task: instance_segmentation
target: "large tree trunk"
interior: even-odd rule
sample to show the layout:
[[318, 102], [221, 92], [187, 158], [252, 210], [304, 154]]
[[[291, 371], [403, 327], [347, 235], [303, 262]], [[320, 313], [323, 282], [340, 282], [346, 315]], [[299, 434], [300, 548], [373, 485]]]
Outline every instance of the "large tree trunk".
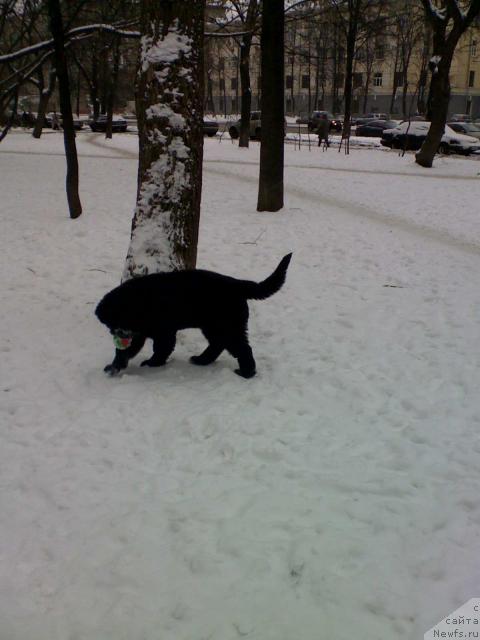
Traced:
[[141, 0], [141, 55], [137, 96], [137, 111], [139, 134], [139, 161], [137, 203], [132, 224], [132, 233], [123, 276], [123, 280], [155, 272], [194, 268], [196, 264], [202, 178], [203, 138], [203, 52], [204, 0], [158, 1]]
[[263, 0], [263, 10], [261, 40], [261, 91], [262, 97], [260, 169], [258, 202], [257, 211], [277, 211], [283, 207], [284, 186], [283, 181], [284, 155], [284, 6], [283, 0]]
[[450, 63], [448, 66], [444, 65], [439, 65], [438, 70], [432, 75], [427, 115], [427, 120], [430, 120], [431, 125], [426, 138], [421, 148], [416, 155], [416, 162], [422, 166], [427, 167], [432, 167], [434, 157], [438, 150], [444, 132], [447, 119], [450, 96], [450, 90], [449, 71]]
[[82, 208], [79, 196], [79, 186], [78, 163], [70, 95], [70, 87], [65, 48], [65, 38], [60, 4], [59, 0], [48, 0], [48, 7], [50, 27], [54, 43], [54, 58], [59, 87], [59, 95], [62, 118], [65, 151], [67, 167], [66, 188], [68, 204], [71, 218], [78, 218], [82, 212]]
[[[427, 108], [427, 120], [432, 123], [422, 147], [415, 156], [416, 162], [422, 166], [430, 168], [433, 164], [433, 159], [439, 148], [447, 120], [449, 103], [451, 90], [449, 77], [450, 69], [456, 42], [448, 47], [445, 40], [446, 24], [440, 24], [434, 34], [433, 43], [433, 55], [429, 64], [432, 73]], [[453, 43], [453, 29], [449, 39]]]

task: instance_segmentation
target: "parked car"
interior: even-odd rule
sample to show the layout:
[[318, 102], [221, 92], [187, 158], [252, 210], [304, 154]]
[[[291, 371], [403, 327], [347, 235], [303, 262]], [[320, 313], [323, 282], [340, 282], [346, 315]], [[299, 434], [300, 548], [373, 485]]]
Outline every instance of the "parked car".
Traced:
[[388, 114], [384, 113], [374, 112], [370, 113], [367, 113], [365, 117], [369, 119], [375, 119], [388, 120]]
[[[404, 122], [395, 128], [391, 129], [386, 129], [382, 134], [381, 145], [392, 148], [404, 148], [412, 150], [417, 150], [421, 148], [430, 127], [430, 122]], [[480, 153], [480, 142], [476, 138], [457, 133], [446, 124], [439, 148], [437, 152], [447, 154], [451, 152], [467, 155], [471, 153]]]
[[[59, 129], [63, 126], [61, 114], [54, 112], [50, 112], [45, 115], [43, 127], [47, 128]], [[83, 127], [83, 121], [73, 115], [73, 124], [75, 130], [81, 130]]]
[[453, 114], [450, 119], [450, 121], [455, 122], [470, 122], [472, 121], [472, 117], [468, 114]]
[[211, 137], [215, 136], [219, 129], [219, 125], [217, 121], [212, 119], [204, 119], [203, 122], [203, 131], [204, 135]]
[[[261, 136], [261, 111], [252, 111], [250, 117], [250, 138], [254, 140], [260, 140]], [[228, 131], [231, 138], [234, 139], [238, 139], [240, 135], [241, 120], [239, 119], [231, 124], [230, 125]], [[286, 132], [286, 120], [284, 120], [284, 136]]]
[[308, 130], [311, 132], [316, 130], [319, 122], [325, 114], [330, 122], [330, 131], [335, 131], [340, 132], [343, 127], [343, 123], [341, 119], [334, 117], [334, 115], [329, 112], [325, 111], [313, 111], [308, 121]]
[[356, 130], [356, 135], [359, 136], [377, 137], [381, 137], [384, 130], [388, 129], [392, 129], [397, 127], [398, 123], [390, 120], [373, 119], [368, 121], [363, 124], [357, 125]]
[[310, 117], [308, 114], [302, 113], [296, 120], [296, 124], [308, 124]]
[[474, 137], [480, 140], [480, 123], [478, 124], [470, 122], [449, 122], [448, 126], [456, 132], [459, 133]]
[[[261, 111], [252, 111], [250, 115], [250, 138], [260, 140], [261, 132]], [[239, 119], [230, 125], [228, 130], [229, 134], [232, 139], [238, 139], [240, 135], [241, 120]]]
[[[90, 118], [88, 122], [90, 129], [94, 132], [105, 132], [107, 127], [107, 116], [102, 114], [95, 118]], [[127, 121], [123, 118], [117, 117], [113, 117], [112, 122], [112, 132], [127, 132]]]

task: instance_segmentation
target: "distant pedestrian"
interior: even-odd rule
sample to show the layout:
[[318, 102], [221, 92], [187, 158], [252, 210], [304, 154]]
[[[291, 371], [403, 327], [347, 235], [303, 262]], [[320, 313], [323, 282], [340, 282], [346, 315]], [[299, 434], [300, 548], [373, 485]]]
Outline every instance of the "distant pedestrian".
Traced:
[[59, 130], [60, 128], [60, 121], [56, 113], [57, 112], [54, 112], [51, 119], [52, 121], [52, 129], [55, 130]]
[[27, 128], [30, 126], [31, 122], [30, 114], [23, 110], [23, 111], [21, 115], [21, 125], [23, 128]]
[[319, 148], [324, 141], [324, 150], [329, 147], [329, 134], [330, 122], [328, 119], [327, 114], [320, 114], [320, 118], [317, 127], [318, 143]]

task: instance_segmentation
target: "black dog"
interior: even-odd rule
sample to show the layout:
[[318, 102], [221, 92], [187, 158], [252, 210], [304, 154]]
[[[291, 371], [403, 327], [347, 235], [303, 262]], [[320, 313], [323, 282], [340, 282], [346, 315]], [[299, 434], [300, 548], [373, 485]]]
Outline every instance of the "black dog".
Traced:
[[127, 367], [128, 363], [142, 348], [147, 338], [153, 338], [153, 356], [142, 363], [142, 366], [163, 366], [175, 348], [177, 330], [200, 327], [209, 344], [203, 353], [190, 359], [196, 365], [207, 365], [215, 361], [225, 348], [238, 361], [239, 367], [235, 372], [246, 379], [255, 375], [256, 367], [247, 335], [247, 326], [249, 313], [247, 299], [263, 300], [276, 293], [284, 284], [287, 270], [292, 254], [288, 254], [281, 261], [273, 273], [261, 283], [240, 280], [217, 273], [201, 270], [179, 271], [153, 274], [128, 280], [107, 294], [98, 305], [95, 312], [100, 321], [105, 324], [113, 335], [116, 348], [114, 361], [104, 369], [112, 375]]

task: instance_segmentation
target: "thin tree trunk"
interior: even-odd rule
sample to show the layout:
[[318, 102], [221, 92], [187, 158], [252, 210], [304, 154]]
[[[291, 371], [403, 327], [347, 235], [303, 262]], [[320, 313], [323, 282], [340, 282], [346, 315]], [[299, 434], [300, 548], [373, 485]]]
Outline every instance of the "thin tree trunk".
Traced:
[[113, 48], [113, 68], [110, 79], [107, 106], [107, 116], [106, 139], [112, 139], [113, 135], [113, 116], [118, 79], [119, 69], [119, 62], [120, 56], [119, 43], [116, 37]]
[[284, 148], [284, 5], [283, 0], [264, 0], [261, 39], [261, 60], [262, 106], [260, 168], [259, 190], [257, 207], [257, 211], [279, 211], [283, 206], [284, 187], [283, 182]]
[[82, 212], [82, 208], [79, 196], [79, 186], [78, 163], [70, 93], [70, 87], [67, 63], [65, 51], [65, 41], [63, 23], [60, 4], [60, 0], [48, 0], [48, 7], [50, 27], [54, 43], [54, 57], [57, 76], [59, 84], [59, 95], [62, 118], [65, 151], [67, 165], [66, 188], [68, 204], [71, 218], [78, 218]]
[[391, 96], [390, 103], [389, 112], [390, 114], [394, 113], [395, 100], [398, 87], [398, 78], [397, 74], [398, 70], [399, 54], [399, 44], [397, 39], [395, 53], [394, 68], [393, 66], [394, 74], [393, 83]]
[[239, 147], [248, 147], [250, 136], [250, 122], [252, 98], [250, 68], [250, 57], [252, 38], [252, 33], [256, 22], [258, 5], [258, 0], [249, 0], [244, 26], [245, 30], [249, 32], [242, 36], [242, 40], [240, 48], [240, 70], [241, 92], [241, 119]]
[[125, 279], [156, 272], [194, 268], [196, 263], [202, 179], [203, 135], [203, 55], [204, 0], [152, 2], [141, 0], [141, 55], [137, 96], [137, 111], [139, 135], [139, 161], [137, 202], [132, 225], [132, 234], [123, 275]]
[[[39, 96], [39, 103], [37, 111], [37, 118], [33, 129], [32, 136], [38, 140], [41, 136], [43, 129], [49, 101], [54, 90], [56, 81], [56, 73], [54, 68], [49, 73], [49, 83], [46, 89], [41, 85]], [[39, 72], [43, 75], [43, 70]]]
[[[351, 119], [352, 86], [353, 80], [353, 66], [358, 26], [359, 17], [361, 9], [361, 0], [355, 0], [355, 4], [349, 8], [349, 19], [347, 35], [347, 43], [344, 92], [344, 124], [342, 134], [342, 139], [349, 139], [350, 135]], [[350, 152], [348, 143], [346, 146], [346, 153]]]
[[240, 48], [240, 70], [241, 92], [241, 123], [240, 130], [239, 147], [249, 148], [250, 124], [251, 104], [252, 98], [250, 82], [250, 52], [252, 36], [249, 34], [243, 36]]

